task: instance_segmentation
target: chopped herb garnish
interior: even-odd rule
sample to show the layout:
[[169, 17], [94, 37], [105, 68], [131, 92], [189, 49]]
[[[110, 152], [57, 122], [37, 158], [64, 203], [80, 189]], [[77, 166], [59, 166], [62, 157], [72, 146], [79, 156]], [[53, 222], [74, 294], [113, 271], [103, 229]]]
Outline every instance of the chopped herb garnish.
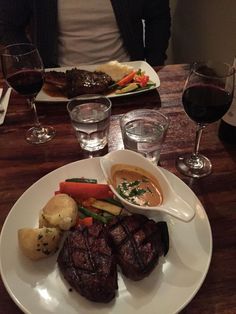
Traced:
[[129, 197], [135, 196], [139, 196], [144, 194], [145, 192], [146, 194], [146, 190], [145, 189], [141, 189], [135, 188], [131, 190], [129, 194]]
[[128, 184], [129, 188], [130, 187], [136, 186], [140, 184], [140, 181], [138, 180], [134, 181], [133, 181]]
[[119, 185], [117, 188], [117, 191], [123, 198], [127, 198], [127, 194], [126, 196], [125, 194]]
[[38, 240], [42, 239], [43, 237], [43, 235], [41, 234], [38, 235]]

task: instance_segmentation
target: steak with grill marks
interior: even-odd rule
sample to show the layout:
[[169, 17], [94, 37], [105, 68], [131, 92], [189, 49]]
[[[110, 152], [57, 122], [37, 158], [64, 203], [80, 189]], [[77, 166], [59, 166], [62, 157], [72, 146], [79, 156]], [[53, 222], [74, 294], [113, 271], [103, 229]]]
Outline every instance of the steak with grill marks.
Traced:
[[88, 227], [80, 226], [71, 231], [70, 231], [58, 256], [58, 262], [59, 268], [70, 285], [83, 296], [92, 301], [107, 303], [115, 297], [117, 287], [117, 272], [115, 258], [108, 243], [106, 230], [103, 224], [96, 222], [93, 225]]
[[158, 263], [159, 257], [167, 254], [169, 247], [169, 241], [167, 225], [165, 222], [159, 222], [157, 223], [153, 220], [147, 218], [145, 215], [134, 214], [129, 216], [117, 216], [111, 221], [107, 227], [112, 243], [117, 262], [121, 268], [122, 271], [125, 276], [133, 280], [140, 280], [149, 275]]
[[70, 70], [65, 71], [67, 72], [47, 71], [45, 74], [45, 83], [50, 84], [61, 91], [67, 98], [72, 98], [84, 94], [96, 94], [105, 93], [110, 85], [112, 85], [113, 81], [111, 77], [105, 73], [97, 71], [92, 72], [90, 71], [74, 68]]

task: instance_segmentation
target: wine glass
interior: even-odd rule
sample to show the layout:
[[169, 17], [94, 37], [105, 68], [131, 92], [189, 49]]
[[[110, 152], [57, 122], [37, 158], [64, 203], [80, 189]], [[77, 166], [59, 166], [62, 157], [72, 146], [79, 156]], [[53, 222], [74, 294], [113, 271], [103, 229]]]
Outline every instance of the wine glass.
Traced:
[[199, 178], [210, 174], [212, 170], [212, 165], [209, 159], [203, 155], [199, 153], [199, 148], [202, 132], [206, 125], [214, 122], [220, 119], [228, 110], [232, 102], [234, 90], [234, 79], [235, 69], [228, 64], [214, 61], [202, 62], [195, 62], [186, 80], [182, 97], [182, 102], [186, 113], [197, 125], [194, 149], [193, 154], [187, 154], [183, 156], [179, 156], [176, 162], [176, 167], [181, 173], [190, 177]]
[[29, 103], [33, 111], [34, 117], [34, 126], [29, 129], [26, 133], [26, 140], [31, 143], [36, 144], [44, 143], [50, 140], [55, 136], [55, 132], [54, 128], [49, 126], [47, 127], [41, 125], [38, 118], [35, 103], [35, 98], [43, 86], [44, 78], [44, 67], [38, 51], [32, 43], [20, 43], [7, 46], [2, 50], [1, 57], [2, 69], [4, 77], [8, 84], [18, 93], [27, 97]]

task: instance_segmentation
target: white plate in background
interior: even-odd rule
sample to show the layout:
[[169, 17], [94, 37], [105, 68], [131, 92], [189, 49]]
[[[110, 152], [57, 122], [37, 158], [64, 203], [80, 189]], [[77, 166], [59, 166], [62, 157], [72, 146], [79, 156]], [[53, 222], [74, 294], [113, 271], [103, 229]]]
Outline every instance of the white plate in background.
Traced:
[[[107, 96], [110, 98], [119, 97], [136, 94], [142, 93], [155, 89], [160, 86], [160, 81], [158, 76], [154, 69], [146, 62], [144, 61], [132, 61], [128, 62], [121, 63], [123, 64], [131, 66], [136, 70], [140, 69], [145, 72], [146, 75], [148, 75], [150, 80], [156, 84], [156, 86], [152, 86], [148, 89], [143, 90], [139, 90], [123, 94], [119, 94], [111, 93]], [[39, 93], [36, 98], [36, 101], [41, 102], [64, 102], [68, 101], [68, 98], [64, 97], [55, 97], [51, 96], [48, 94], [42, 89]], [[66, 67], [54, 68], [45, 69], [45, 71], [50, 71], [54, 70], [60, 72], [66, 72], [64, 71], [77, 67], [75, 68], [91, 71], [95, 71], [95, 69], [100, 65], [96, 64], [98, 65], [84, 65]]]

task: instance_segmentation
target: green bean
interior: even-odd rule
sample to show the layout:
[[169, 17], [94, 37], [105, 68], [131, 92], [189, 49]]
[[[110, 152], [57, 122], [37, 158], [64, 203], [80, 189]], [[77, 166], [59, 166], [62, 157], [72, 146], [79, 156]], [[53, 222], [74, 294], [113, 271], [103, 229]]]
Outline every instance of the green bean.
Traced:
[[105, 224], [109, 221], [104, 217], [103, 216], [98, 214], [91, 211], [86, 208], [82, 207], [79, 206], [78, 208], [84, 215], [92, 217], [97, 220]]
[[97, 180], [96, 179], [82, 178], [72, 178], [64, 180], [67, 182], [72, 182], [87, 183], [92, 183], [96, 184], [97, 182]]

